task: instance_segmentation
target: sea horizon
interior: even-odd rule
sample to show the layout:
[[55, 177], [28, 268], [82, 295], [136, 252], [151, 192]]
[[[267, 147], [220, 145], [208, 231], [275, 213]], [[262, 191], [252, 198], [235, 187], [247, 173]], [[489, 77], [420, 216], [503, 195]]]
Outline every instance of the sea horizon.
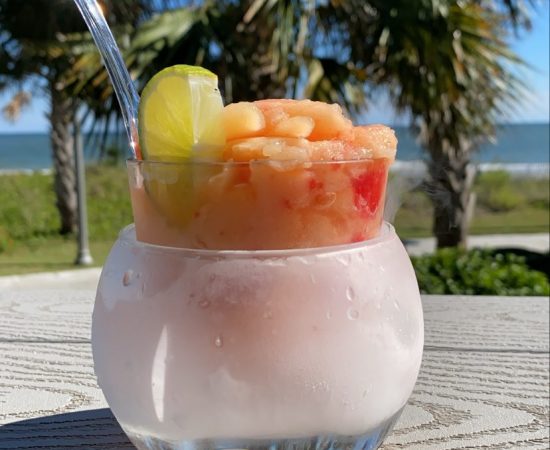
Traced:
[[[525, 125], [529, 126], [534, 125], [546, 126], [550, 126], [550, 120], [546, 121], [540, 120], [542, 121], [536, 120], [537, 121], [514, 122], [505, 122], [497, 123], [496, 126], [497, 128], [505, 126], [521, 126]], [[16, 135], [20, 136], [25, 135], [49, 135], [48, 131], [38, 131], [34, 130], [22, 132], [20, 131], [8, 131], [4, 130], [0, 132], [0, 136], [12, 135]], [[384, 123], [391, 128], [410, 128], [411, 125]], [[89, 131], [84, 131], [84, 134], [89, 134]]]
[[[473, 163], [508, 164], [548, 164], [550, 159], [549, 151], [550, 143], [550, 122], [507, 123], [497, 124], [496, 143], [487, 142], [480, 146], [480, 150], [473, 153], [472, 158]], [[52, 168], [50, 140], [47, 132], [0, 133], [0, 170], [38, 170]], [[426, 152], [417, 144], [415, 136], [411, 132], [410, 126], [399, 125], [394, 127], [399, 141], [397, 156], [397, 161], [417, 161], [426, 159]], [[85, 154], [87, 161], [92, 162], [97, 161], [98, 148], [92, 146], [96, 140], [85, 139]], [[124, 135], [110, 133], [111, 144], [123, 150], [126, 145]]]

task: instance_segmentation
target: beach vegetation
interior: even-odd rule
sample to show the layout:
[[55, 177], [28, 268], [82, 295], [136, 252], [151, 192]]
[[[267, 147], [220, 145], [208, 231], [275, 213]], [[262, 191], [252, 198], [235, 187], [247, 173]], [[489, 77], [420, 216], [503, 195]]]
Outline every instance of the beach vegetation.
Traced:
[[531, 258], [532, 264], [540, 263], [535, 269], [529, 266], [528, 252], [519, 252], [512, 250], [491, 250], [475, 249], [467, 251], [462, 249], [448, 248], [439, 250], [433, 254], [417, 257], [412, 257], [412, 262], [415, 269], [421, 292], [425, 294], [454, 295], [491, 295], [514, 296], [550, 296], [550, 287], [548, 275], [539, 270], [542, 262], [547, 268], [550, 255], [532, 254]]
[[[35, 174], [0, 175], [0, 275], [74, 268], [74, 260], [77, 249], [75, 235], [62, 237], [58, 236], [59, 218], [54, 203], [54, 177], [48, 174], [34, 173]], [[120, 230], [133, 221], [132, 216], [125, 167], [120, 164], [102, 164], [87, 167], [87, 194], [91, 251], [95, 264], [102, 265]], [[495, 211], [478, 203], [471, 231], [478, 234], [499, 233], [547, 233], [549, 228], [548, 201], [548, 179], [536, 179], [522, 177], [509, 179], [505, 182], [525, 200], [512, 211]], [[394, 223], [400, 236], [405, 239], [431, 236], [430, 199], [420, 188], [405, 194]], [[481, 198], [480, 189], [486, 189], [487, 178], [479, 177], [473, 188]], [[543, 270], [544, 264], [539, 264], [538, 270]], [[427, 211], [427, 214], [418, 214], [418, 211]]]
[[520, 190], [516, 189], [509, 173], [501, 170], [480, 174], [477, 186], [477, 201], [480, 207], [493, 211], [498, 212], [510, 211], [525, 203], [526, 199]]

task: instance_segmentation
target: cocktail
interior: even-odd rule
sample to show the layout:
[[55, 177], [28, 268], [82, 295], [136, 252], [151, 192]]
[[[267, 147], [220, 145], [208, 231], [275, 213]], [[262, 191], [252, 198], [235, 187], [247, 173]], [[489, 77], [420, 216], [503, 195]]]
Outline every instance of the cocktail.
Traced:
[[420, 367], [423, 341], [422, 312], [417, 284], [410, 261], [392, 226], [383, 222], [383, 208], [388, 170], [394, 158], [397, 143], [392, 130], [381, 125], [354, 127], [338, 106], [309, 101], [271, 100], [222, 106], [215, 75], [201, 68], [178, 66], [162, 71], [148, 83], [140, 103], [139, 142], [143, 158], [127, 161], [135, 225], [123, 229], [104, 267], [95, 303], [92, 336], [95, 370], [110, 407], [128, 436], [139, 449], [176, 449], [378, 448], [411, 394]]

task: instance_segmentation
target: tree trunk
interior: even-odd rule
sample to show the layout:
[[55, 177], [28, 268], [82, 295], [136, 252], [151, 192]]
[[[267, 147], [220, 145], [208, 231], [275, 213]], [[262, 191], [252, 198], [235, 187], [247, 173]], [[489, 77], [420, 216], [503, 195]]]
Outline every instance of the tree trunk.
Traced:
[[472, 190], [476, 170], [470, 163], [469, 152], [458, 152], [441, 153], [434, 157], [435, 152], [431, 152], [432, 156], [428, 169], [430, 178], [428, 184], [428, 192], [434, 207], [433, 230], [437, 243], [437, 248], [452, 247], [466, 247], [468, 231], [475, 204], [475, 196]]
[[76, 180], [73, 141], [71, 130], [72, 121], [75, 111], [74, 101], [64, 93], [62, 89], [58, 88], [55, 82], [51, 82], [50, 89], [51, 105], [50, 118], [51, 129], [50, 133], [54, 174], [54, 187], [56, 198], [56, 205], [60, 215], [61, 224], [60, 233], [67, 234], [75, 232], [77, 225], [77, 207]]

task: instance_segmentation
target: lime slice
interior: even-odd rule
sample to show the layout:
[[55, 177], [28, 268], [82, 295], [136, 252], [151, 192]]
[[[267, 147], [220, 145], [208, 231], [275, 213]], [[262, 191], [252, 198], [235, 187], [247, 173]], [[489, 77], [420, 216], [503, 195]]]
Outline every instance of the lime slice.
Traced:
[[206, 150], [223, 145], [225, 140], [221, 118], [223, 103], [217, 84], [217, 76], [208, 70], [197, 66], [175, 65], [159, 72], [149, 81], [143, 91], [139, 107], [138, 127], [141, 148], [144, 159], [162, 161], [176, 161], [188, 158], [199, 152], [213, 153]]

